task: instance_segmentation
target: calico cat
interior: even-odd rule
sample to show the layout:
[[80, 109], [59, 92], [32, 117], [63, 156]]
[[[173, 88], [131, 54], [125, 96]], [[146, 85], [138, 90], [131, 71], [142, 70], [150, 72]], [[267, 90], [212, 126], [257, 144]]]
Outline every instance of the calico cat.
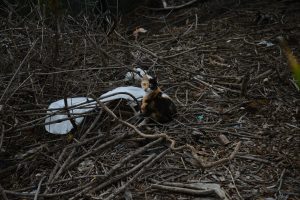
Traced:
[[160, 123], [166, 123], [171, 121], [177, 112], [176, 106], [172, 100], [168, 95], [164, 94], [158, 86], [157, 80], [156, 78], [152, 78], [146, 75], [142, 77], [141, 87], [145, 90], [146, 94], [143, 98], [141, 106], [141, 115], [144, 117], [149, 117], [153, 120]]

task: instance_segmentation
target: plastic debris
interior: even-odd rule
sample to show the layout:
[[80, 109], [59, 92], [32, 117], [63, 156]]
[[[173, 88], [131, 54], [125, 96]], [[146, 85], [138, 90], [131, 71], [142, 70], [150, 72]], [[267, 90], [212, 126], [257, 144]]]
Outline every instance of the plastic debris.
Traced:
[[271, 42], [264, 40], [260, 42], [259, 41], [258, 45], [265, 45], [266, 47], [270, 47], [276, 45]]
[[[53, 134], [61, 134], [61, 135], [69, 133], [74, 127], [70, 120], [68, 118], [68, 111], [70, 116], [74, 117], [74, 121], [76, 125], [80, 125], [85, 117], [79, 115], [92, 111], [95, 107], [96, 103], [92, 98], [82, 97], [76, 97], [74, 98], [67, 98], [67, 102], [68, 110], [66, 108], [64, 99], [59, 100], [50, 104], [47, 113], [50, 115], [45, 120], [46, 125], [45, 126], [46, 131]], [[132, 86], [125, 87], [119, 87], [112, 90], [100, 96], [100, 101], [104, 103], [107, 102], [119, 99], [123, 99], [127, 100], [131, 102], [135, 102], [135, 99], [139, 101], [142, 100], [143, 96], [145, 95], [145, 91], [141, 88]]]
[[[64, 99], [62, 99], [52, 103], [49, 105], [47, 113], [49, 113], [49, 117], [45, 119], [45, 123], [48, 123], [45, 126], [46, 131], [50, 133], [57, 134], [66, 134], [72, 130], [73, 126], [70, 120], [66, 119], [68, 118], [68, 113], [64, 110], [65, 106]], [[73, 116], [81, 114], [86, 113], [94, 109], [95, 107], [95, 102], [91, 103], [92, 102], [88, 103], [88, 102], [93, 100], [92, 98], [80, 97], [77, 97], [73, 98], [67, 98], [67, 106], [70, 107], [74, 107], [68, 109], [68, 110], [70, 114], [72, 118]], [[84, 117], [76, 117], [74, 120], [76, 124], [77, 125], [81, 124], [82, 120], [83, 122]], [[57, 123], [53, 122], [57, 121]]]
[[201, 114], [201, 115], [196, 116], [196, 118], [198, 122], [202, 122], [204, 118], [204, 115]]
[[[131, 97], [134, 96], [137, 100], [142, 100], [143, 96], [145, 95], [145, 91], [141, 88], [132, 86], [127, 86], [125, 87], [120, 87], [113, 89], [113, 90], [101, 95], [100, 97], [100, 101], [102, 102], [106, 102], [118, 99], [125, 99], [131, 101], [135, 100]], [[125, 93], [128, 93], [132, 95], [132, 96], [131, 96]], [[118, 93], [123, 93], [121, 94], [116, 94]], [[112, 95], [114, 96], [109, 96]], [[115, 94], [117, 95], [114, 95]]]
[[[128, 81], [134, 80], [132, 81], [140, 81], [142, 79], [143, 75], [147, 74], [146, 73], [147, 72], [140, 68], [134, 68], [132, 72], [127, 72], [125, 76], [125, 79], [123, 80]], [[152, 78], [151, 76], [147, 75], [149, 77], [147, 78]]]
[[[234, 125], [233, 128], [238, 129], [242, 128], [242, 124], [240, 123], [241, 124]], [[239, 109], [243, 110], [246, 108], [242, 107]]]

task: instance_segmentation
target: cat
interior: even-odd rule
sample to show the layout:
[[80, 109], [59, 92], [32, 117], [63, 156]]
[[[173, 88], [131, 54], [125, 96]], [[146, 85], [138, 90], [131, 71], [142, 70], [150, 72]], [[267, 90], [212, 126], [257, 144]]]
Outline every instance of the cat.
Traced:
[[141, 87], [145, 90], [146, 94], [143, 98], [141, 106], [141, 116], [144, 117], [148, 117], [154, 121], [160, 123], [166, 123], [172, 121], [173, 117], [176, 115], [177, 111], [176, 106], [172, 100], [169, 96], [162, 92], [158, 85], [156, 76], [153, 78], [146, 75], [144, 75], [141, 82]]

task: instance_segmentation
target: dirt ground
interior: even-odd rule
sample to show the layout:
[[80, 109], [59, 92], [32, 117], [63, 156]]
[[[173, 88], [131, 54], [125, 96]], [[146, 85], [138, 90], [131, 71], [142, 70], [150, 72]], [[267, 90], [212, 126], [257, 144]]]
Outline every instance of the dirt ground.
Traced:
[[[182, 199], [254, 199], [273, 200], [300, 199], [299, 149], [300, 135], [300, 97], [299, 88], [292, 76], [285, 57], [278, 43], [277, 36], [284, 37], [295, 55], [300, 58], [300, 3], [292, 0], [244, 1], [202, 1], [180, 9], [159, 11], [141, 8], [119, 20], [114, 30], [107, 36], [97, 21], [92, 18], [80, 16], [76, 19], [70, 16], [46, 17], [34, 6], [31, 13], [22, 17], [13, 12], [1, 16], [0, 42], [1, 46], [0, 91], [0, 199]], [[83, 123], [67, 135], [52, 135], [44, 129], [47, 108], [51, 102], [68, 97], [95, 97], [118, 86], [140, 84], [123, 81], [127, 71], [138, 66], [149, 71], [149, 74], [157, 76], [161, 89], [173, 99], [179, 112], [172, 122], [161, 125], [152, 125], [150, 130], [141, 130], [137, 128], [138, 121], [125, 102], [113, 102], [88, 114]], [[148, 32], [132, 35], [139, 28], [144, 28]], [[181, 5], [184, 1], [168, 1], [173, 5]]]

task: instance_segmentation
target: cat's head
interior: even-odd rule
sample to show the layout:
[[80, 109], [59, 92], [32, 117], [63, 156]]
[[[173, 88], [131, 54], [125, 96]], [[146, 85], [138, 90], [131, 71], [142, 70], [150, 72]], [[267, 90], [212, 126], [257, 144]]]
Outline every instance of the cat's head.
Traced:
[[149, 86], [149, 77], [145, 74], [144, 74], [141, 80], [141, 86], [146, 92], [148, 90]]
[[147, 75], [144, 75], [141, 81], [141, 86], [145, 91], [149, 91], [157, 89], [158, 86], [157, 79], [158, 78], [154, 77], [153, 78]]
[[158, 86], [157, 77], [152, 77], [154, 78], [150, 78], [149, 81], [149, 88], [152, 90], [154, 90], [158, 88]]

